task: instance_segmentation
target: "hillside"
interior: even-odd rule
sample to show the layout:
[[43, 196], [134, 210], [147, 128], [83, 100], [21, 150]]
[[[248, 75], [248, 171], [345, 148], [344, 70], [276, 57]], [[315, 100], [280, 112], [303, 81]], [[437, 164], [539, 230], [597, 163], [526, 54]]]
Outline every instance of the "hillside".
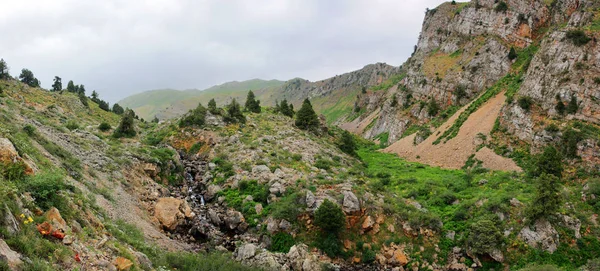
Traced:
[[281, 86], [283, 82], [276, 80], [267, 81], [258, 79], [254, 79], [240, 82], [236, 81], [230, 82], [215, 86], [202, 90], [193, 89], [180, 91], [180, 90], [167, 89], [147, 91], [130, 96], [121, 100], [117, 103], [124, 107], [132, 109], [141, 117], [145, 119], [153, 119], [155, 116], [161, 119], [166, 119], [179, 116], [193, 108], [200, 102], [206, 103], [211, 99], [215, 99], [218, 105], [222, 105], [228, 102], [233, 98], [243, 101], [248, 90], [252, 90], [258, 93], [266, 92], [269, 89]]

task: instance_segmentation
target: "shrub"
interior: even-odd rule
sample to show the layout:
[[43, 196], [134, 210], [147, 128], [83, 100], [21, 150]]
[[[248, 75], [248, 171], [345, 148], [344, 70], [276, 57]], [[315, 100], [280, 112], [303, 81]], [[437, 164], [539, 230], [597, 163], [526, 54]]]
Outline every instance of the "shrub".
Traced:
[[344, 130], [340, 139], [339, 138], [338, 146], [343, 152], [352, 156], [356, 156], [356, 152], [355, 151], [357, 148], [356, 144], [352, 135], [348, 131]]
[[135, 113], [131, 110], [127, 110], [127, 111], [123, 116], [121, 121], [114, 133], [113, 136], [117, 138], [126, 137], [135, 137], [137, 133], [135, 130], [134, 125], [134, 117]]
[[559, 147], [563, 156], [570, 159], [577, 158], [577, 152], [578, 150], [577, 146], [580, 141], [584, 139], [582, 133], [571, 128], [567, 128], [563, 133]]
[[376, 258], [376, 254], [373, 250], [369, 249], [365, 251], [364, 251], [362, 255], [361, 260], [364, 263], [370, 263], [374, 262]]
[[557, 125], [552, 123], [552, 124], [549, 125], [545, 127], [545, 131], [552, 133], [555, 133], [559, 131], [559, 129]]
[[33, 126], [28, 124], [23, 127], [23, 129], [27, 135], [31, 137], [32, 136], [34, 136], [36, 132], [36, 128]]
[[15, 181], [22, 180], [25, 176], [25, 164], [21, 161], [19, 161], [15, 163], [0, 163], [0, 179], [2, 179], [10, 181]]
[[184, 127], [195, 126], [200, 127], [204, 125], [205, 123], [207, 109], [202, 106], [202, 104], [198, 104], [198, 105], [195, 109], [191, 110], [180, 120], [179, 125], [180, 127]]
[[508, 6], [505, 1], [500, 1], [495, 8], [495, 11], [498, 12], [506, 12], [508, 10]]
[[213, 97], [208, 103], [208, 110], [211, 114], [215, 115], [219, 114], [219, 112], [217, 108], [216, 102]]
[[108, 130], [112, 129], [111, 125], [105, 122], [102, 122], [98, 127], [99, 130], [103, 132], [110, 131]]
[[290, 195], [289, 195], [282, 198], [278, 201], [271, 204], [271, 213], [275, 219], [284, 219], [290, 222], [296, 221], [298, 216], [300, 213], [298, 209], [300, 195], [295, 193]]
[[326, 199], [319, 207], [315, 212], [315, 219], [314, 223], [325, 232], [335, 234], [339, 233], [345, 226], [346, 222], [345, 216], [341, 208], [332, 202]]
[[567, 32], [566, 37], [569, 40], [575, 45], [579, 47], [587, 44], [587, 43], [592, 40], [586, 35], [584, 31], [580, 30], [572, 30]]
[[392, 95], [392, 100], [390, 106], [392, 107], [396, 107], [398, 104], [397, 97], [394, 93], [394, 95]]
[[573, 114], [577, 113], [579, 105], [577, 99], [575, 95], [571, 95], [571, 98], [566, 108], [566, 112], [569, 114]]
[[458, 85], [455, 90], [455, 94], [457, 101], [459, 101], [467, 96], [466, 87], [463, 85]]
[[469, 233], [467, 240], [467, 244], [475, 253], [480, 254], [489, 253], [495, 249], [499, 248], [502, 242], [503, 235], [497, 227], [495, 223], [490, 220], [482, 219], [472, 224]]
[[296, 119], [295, 124], [299, 129], [315, 131], [319, 128], [320, 123], [316, 114], [309, 100], [305, 99], [300, 110], [296, 114]]
[[428, 103], [427, 107], [427, 111], [429, 115], [429, 116], [433, 116], [437, 115], [440, 109], [440, 108], [436, 101], [432, 98], [430, 102]]
[[331, 167], [331, 162], [328, 160], [322, 159], [320, 158], [316, 160], [314, 166], [318, 168], [318, 169], [329, 170]]
[[277, 233], [272, 237], [270, 251], [277, 252], [288, 253], [290, 248], [295, 244], [295, 242], [293, 236], [287, 233], [282, 232], [278, 232], [280, 233]]
[[538, 154], [535, 158], [535, 163], [534, 168], [532, 174], [533, 177], [538, 177], [544, 174], [550, 174], [558, 177], [562, 176], [563, 167], [562, 160], [562, 155], [552, 146], [547, 146], [542, 154]]
[[227, 123], [240, 123], [244, 124], [246, 122], [246, 118], [241, 111], [241, 109], [240, 104], [235, 100], [237, 99], [233, 99], [229, 105], [227, 107], [226, 113], [223, 119]]
[[332, 233], [328, 234], [326, 234], [317, 239], [315, 246], [320, 249], [326, 254], [330, 257], [342, 256], [346, 256], [343, 250], [342, 249], [342, 244], [337, 235]]
[[250, 90], [247, 95], [247, 97], [245, 105], [245, 110], [251, 112], [255, 113], [259, 113], [261, 112], [260, 101], [255, 99], [255, 97], [254, 93]]
[[78, 123], [74, 121], [70, 120], [72, 121], [68, 121], [66, 125], [66, 128], [70, 130], [71, 131], [75, 130], [80, 128]]
[[566, 108], [559, 94], [557, 94], [555, 98], [556, 98], [557, 104], [555, 107], [555, 111], [556, 110], [558, 114], [563, 115], [565, 114]]
[[596, 77], [593, 79], [595, 84], [600, 84], [600, 77]]
[[511, 48], [508, 55], [509, 60], [511, 60], [511, 61], [517, 58], [518, 56], [518, 55], [514, 47], [511, 47]]
[[43, 173], [45, 174], [40, 174], [27, 178], [25, 181], [16, 183], [20, 191], [26, 191], [30, 192], [36, 203], [39, 207], [45, 210], [49, 209], [51, 207], [55, 207], [60, 210], [63, 216], [67, 216], [73, 212], [72, 208], [68, 207], [67, 200], [61, 195], [61, 191], [74, 191], [74, 187], [63, 182], [63, 176], [56, 173]]
[[533, 102], [532, 98], [527, 96], [523, 96], [518, 99], [518, 105], [523, 109], [527, 111], [529, 111]]

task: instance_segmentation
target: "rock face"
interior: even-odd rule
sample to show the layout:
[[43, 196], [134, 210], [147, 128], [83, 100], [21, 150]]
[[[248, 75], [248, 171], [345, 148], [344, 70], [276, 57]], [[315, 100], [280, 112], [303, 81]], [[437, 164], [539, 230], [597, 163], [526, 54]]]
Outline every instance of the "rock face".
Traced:
[[13, 270], [17, 270], [17, 267], [22, 263], [21, 256], [20, 254], [14, 251], [8, 246], [4, 240], [0, 239], [0, 259], [8, 264], [12, 271]]
[[557, 248], [559, 244], [559, 235], [558, 233], [547, 220], [541, 219], [537, 221], [536, 220], [533, 231], [530, 227], [524, 227], [519, 234], [519, 238], [523, 240], [529, 245], [533, 247], [537, 248], [553, 253]]
[[16, 149], [10, 140], [6, 138], [0, 138], [0, 164], [9, 164], [13, 163], [22, 162], [24, 166], [25, 174], [30, 175], [34, 173], [33, 169], [30, 164], [21, 158], [18, 153]]
[[343, 191], [344, 198], [343, 201], [343, 211], [349, 214], [352, 213], [359, 212], [360, 210], [360, 204], [359, 200], [355, 194], [350, 191]]
[[155, 209], [154, 214], [160, 223], [162, 227], [167, 230], [171, 231], [175, 230], [180, 223], [186, 218], [192, 218], [192, 213], [190, 208], [186, 202], [182, 200], [170, 197], [168, 198], [160, 198], [155, 205]]

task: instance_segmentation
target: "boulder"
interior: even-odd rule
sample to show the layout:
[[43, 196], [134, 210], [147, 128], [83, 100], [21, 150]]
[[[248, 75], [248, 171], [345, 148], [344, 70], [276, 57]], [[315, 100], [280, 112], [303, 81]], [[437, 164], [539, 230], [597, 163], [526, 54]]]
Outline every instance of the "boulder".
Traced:
[[67, 231], [68, 226], [66, 222], [62, 217], [58, 209], [57, 209], [53, 207], [46, 212], [45, 216], [46, 218], [52, 226], [53, 228], [58, 229], [65, 231]]
[[302, 267], [305, 259], [308, 253], [308, 247], [304, 244], [299, 244], [291, 247], [289, 251], [286, 255], [289, 260], [292, 270], [302, 270]]
[[270, 193], [274, 195], [280, 195], [284, 193], [285, 191], [285, 189], [281, 183], [277, 182], [273, 183], [269, 189]]
[[132, 263], [129, 259], [122, 257], [117, 257], [114, 262], [115, 267], [120, 271], [129, 270], [133, 265], [133, 261]]
[[375, 222], [371, 216], [367, 216], [364, 220], [362, 224], [362, 230], [366, 232], [367, 231], [371, 230], [375, 224]]
[[257, 165], [252, 168], [252, 173], [254, 174], [258, 174], [271, 173], [271, 170], [265, 165]]
[[235, 259], [238, 261], [242, 261], [247, 260], [254, 257], [256, 254], [257, 249], [256, 245], [252, 244], [245, 244], [237, 248], [236, 252], [234, 254]]
[[255, 205], [255, 211], [257, 214], [261, 214], [263, 210], [263, 207], [261, 203], [259, 203]]
[[279, 230], [279, 226], [278, 221], [271, 217], [269, 217], [266, 222], [267, 226], [267, 231], [272, 234], [278, 231]]
[[210, 201], [214, 199], [215, 197], [222, 189], [221, 187], [217, 185], [212, 184], [210, 185], [209, 185], [204, 195], [205, 202], [206, 201]]
[[213, 225], [219, 226], [223, 223], [218, 214], [215, 210], [211, 209], [209, 209], [208, 212], [208, 216]]
[[4, 205], [4, 210], [5, 208], [4, 215], [4, 220], [2, 223], [6, 228], [8, 233], [12, 235], [17, 234], [20, 230], [20, 226], [18, 222], [7, 205]]
[[0, 260], [1, 260], [7, 263], [9, 267], [13, 270], [17, 269], [20, 264], [22, 264], [21, 255], [10, 248], [3, 239], [0, 239]]
[[523, 240], [529, 245], [533, 247], [541, 249], [547, 251], [552, 254], [557, 248], [559, 244], [559, 234], [546, 219], [540, 219], [535, 222], [534, 229], [536, 230], [532, 230], [530, 226], [525, 227], [521, 230], [519, 234], [519, 238]]
[[290, 230], [292, 225], [291, 224], [291, 223], [284, 219], [283, 218], [279, 224], [279, 229], [283, 230], [281, 231], [286, 231], [286, 232]]
[[243, 216], [240, 212], [233, 210], [228, 210], [224, 219], [225, 224], [226, 226], [229, 230], [233, 230], [237, 229], [241, 231], [244, 231], [247, 227], [247, 225]]
[[314, 207], [315, 203], [316, 203], [316, 199], [314, 194], [309, 190], [307, 190], [305, 199], [307, 207], [310, 208]]
[[132, 251], [132, 253], [136, 258], [139, 263], [139, 265], [142, 269], [146, 271], [153, 270], [153, 266], [152, 262], [144, 253], [136, 251]]
[[359, 212], [360, 210], [360, 203], [358, 199], [355, 194], [350, 191], [343, 191], [342, 193], [344, 196], [342, 207], [344, 212], [349, 213], [347, 214]]
[[31, 165], [20, 157], [16, 149], [10, 140], [6, 138], [0, 138], [0, 164], [7, 164], [19, 162], [22, 162], [25, 167], [24, 173], [28, 175], [33, 175], [34, 171]]
[[166, 198], [159, 198], [155, 206], [154, 214], [164, 229], [171, 231], [175, 230], [179, 224], [183, 222], [186, 217], [188, 218], [192, 217], [192, 213], [190, 208], [185, 201], [171, 197]]
[[581, 225], [581, 221], [577, 218], [564, 215], [558, 215], [561, 219], [561, 224], [565, 227], [569, 229], [574, 231], [575, 238], [577, 239], [581, 238], [581, 232], [580, 234]]

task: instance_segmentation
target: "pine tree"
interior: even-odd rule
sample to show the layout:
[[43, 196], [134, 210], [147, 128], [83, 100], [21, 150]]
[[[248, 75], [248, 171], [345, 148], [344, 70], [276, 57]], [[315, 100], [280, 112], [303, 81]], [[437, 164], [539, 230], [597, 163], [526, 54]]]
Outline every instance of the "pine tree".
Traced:
[[60, 78], [61, 77], [55, 76], [53, 85], [52, 86], [52, 91], [54, 92], [58, 92], [62, 90], [62, 79]]
[[81, 102], [85, 107], [89, 107], [88, 100], [86, 99], [88, 99], [85, 95], [84, 93], [80, 92], [79, 91], [78, 96]]
[[357, 147], [353, 137], [349, 132], [344, 130], [338, 143], [339, 148], [345, 153], [350, 155], [352, 156], [356, 156], [356, 152], [355, 151]]
[[115, 114], [121, 115], [126, 111], [117, 103], [115, 103], [112, 108], [112, 112], [116, 113]]
[[314, 224], [323, 230], [324, 232], [338, 234], [345, 226], [346, 222], [345, 216], [341, 208], [334, 203], [326, 199], [319, 207], [315, 212], [315, 217]]
[[0, 80], [6, 80], [11, 78], [9, 72], [9, 68], [7, 64], [4, 59], [0, 59]]
[[319, 126], [319, 121], [317, 116], [313, 109], [311, 104], [309, 100], [305, 99], [300, 110], [296, 114], [296, 118], [295, 125], [299, 128], [305, 130], [309, 130], [316, 131]]
[[83, 85], [79, 85], [77, 91], [78, 94], [83, 94], [84, 96], [86, 91], [84, 85], [82, 84]]
[[76, 88], [72, 80], [70, 80], [67, 85], [67, 91], [73, 93], [77, 92], [76, 91]]
[[234, 98], [229, 105], [227, 107], [227, 111], [225, 116], [224, 117], [224, 121], [227, 123], [243, 123], [247, 122], [245, 117], [241, 111], [241, 107], [239, 103]]
[[576, 97], [574, 96], [576, 95], [571, 95], [571, 99], [568, 104], [566, 110], [567, 113], [569, 114], [573, 114], [577, 113], [578, 109], [578, 102]]
[[136, 132], [134, 126], [134, 118], [135, 114], [132, 110], [128, 109], [123, 116], [121, 121], [118, 127], [115, 131], [113, 135], [113, 136], [117, 138], [126, 137], [132, 138], [130, 137], [135, 137], [137, 133]]
[[557, 105], [556, 104], [555, 109], [559, 115], [564, 115], [566, 108], [559, 94], [556, 95]]
[[293, 117], [294, 113], [293, 111], [293, 107], [290, 107], [290, 106], [285, 98], [284, 100], [282, 100], [279, 106], [279, 112], [280, 112], [284, 115], [289, 117]]
[[215, 99], [213, 97], [208, 103], [208, 110], [211, 114], [216, 115], [219, 113], [217, 107]]
[[[97, 102], [99, 100], [99, 96], [97, 92], [94, 89], [91, 95], [91, 99], [95, 102]], [[70, 84], [73, 82], [71, 81], [68, 83]]]
[[198, 105], [195, 109], [191, 110], [180, 120], [179, 125], [181, 127], [195, 126], [200, 127], [204, 125], [205, 123], [206, 115], [207, 111], [205, 107], [200, 104], [198, 104]]
[[534, 199], [527, 211], [528, 216], [532, 221], [532, 222], [538, 219], [553, 215], [557, 213], [561, 203], [560, 190], [560, 178], [554, 175], [544, 173], [537, 178], [536, 183], [536, 194]]
[[255, 113], [259, 113], [261, 112], [260, 101], [258, 100], [256, 100], [254, 93], [250, 90], [247, 95], [247, 97], [245, 105], [245, 110], [251, 112]]
[[30, 86], [31, 87], [38, 87], [40, 86], [40, 82], [39, 81], [30, 70], [26, 69], [22, 69], [22, 71], [20, 75], [19, 76], [20, 81]]
[[532, 173], [533, 177], [537, 177], [543, 174], [547, 174], [556, 176], [561, 178], [563, 169], [562, 156], [560, 152], [556, 148], [552, 146], [547, 146], [541, 154], [537, 155], [535, 167]]

